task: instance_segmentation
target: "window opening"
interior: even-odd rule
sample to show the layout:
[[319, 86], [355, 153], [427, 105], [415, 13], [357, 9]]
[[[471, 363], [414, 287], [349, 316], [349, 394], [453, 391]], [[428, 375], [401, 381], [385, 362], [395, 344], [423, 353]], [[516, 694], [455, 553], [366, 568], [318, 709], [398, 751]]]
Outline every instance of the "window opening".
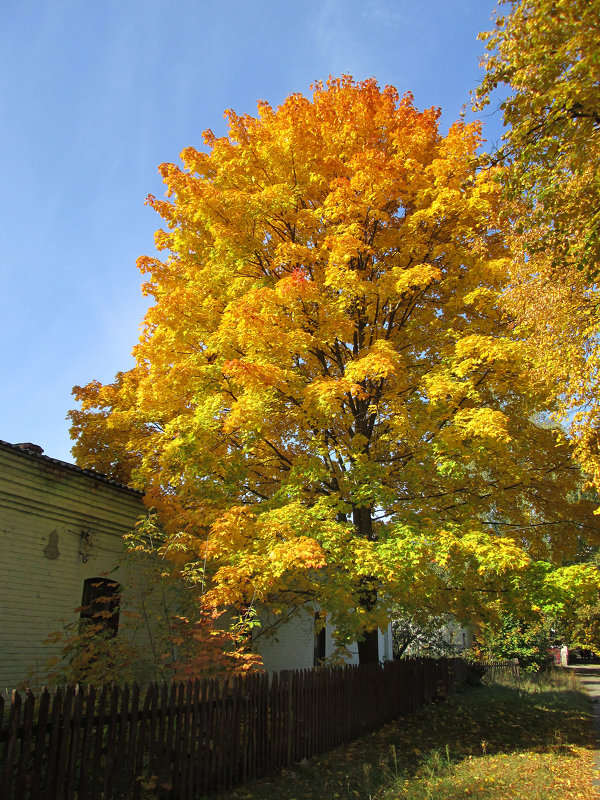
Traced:
[[98, 632], [105, 632], [110, 638], [117, 635], [119, 623], [119, 608], [121, 587], [119, 583], [113, 580], [101, 577], [95, 577], [84, 580], [80, 617], [84, 624], [93, 624], [98, 626]]

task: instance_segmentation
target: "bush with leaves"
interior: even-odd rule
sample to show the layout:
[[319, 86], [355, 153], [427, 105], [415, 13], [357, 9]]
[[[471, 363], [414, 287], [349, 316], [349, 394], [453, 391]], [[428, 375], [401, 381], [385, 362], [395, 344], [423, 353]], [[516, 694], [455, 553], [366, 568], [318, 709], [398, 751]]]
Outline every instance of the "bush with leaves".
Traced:
[[[120, 574], [125, 576], [123, 592], [110, 597], [110, 612], [105, 598], [96, 598], [92, 606], [76, 608], [72, 620], [63, 620], [63, 627], [49, 635], [45, 642], [51, 649], [48, 658], [29, 672], [24, 685], [99, 684], [137, 681], [144, 685], [154, 680], [182, 680], [217, 676], [227, 677], [262, 668], [261, 658], [251, 650], [251, 630], [255, 616], [252, 607], [225, 619], [221, 612], [202, 610], [195, 591], [180, 577], [171, 560], [165, 558], [163, 533], [151, 514], [139, 521], [137, 529], [126, 537], [126, 547], [118, 568]], [[119, 612], [121, 624], [117, 635], [107, 627], [107, 615]]]
[[548, 625], [541, 621], [524, 621], [508, 615], [499, 622], [483, 625], [479, 628], [476, 642], [470, 652], [479, 659], [517, 659], [522, 670], [529, 672], [537, 672], [550, 666], [553, 660], [549, 650], [554, 643], [553, 635]]

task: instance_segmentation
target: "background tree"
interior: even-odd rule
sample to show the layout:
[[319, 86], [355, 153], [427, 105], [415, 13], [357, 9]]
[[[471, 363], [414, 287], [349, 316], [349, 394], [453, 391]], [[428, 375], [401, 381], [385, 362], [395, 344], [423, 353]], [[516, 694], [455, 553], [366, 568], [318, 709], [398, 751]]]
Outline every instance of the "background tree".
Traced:
[[386, 625], [393, 600], [469, 618], [485, 602], [511, 607], [528, 595], [522, 587], [539, 581], [539, 563], [551, 563], [574, 549], [585, 531], [595, 535], [590, 503], [574, 499], [579, 474], [562, 432], [536, 423], [535, 413], [547, 403], [545, 386], [532, 373], [529, 351], [499, 310], [498, 298], [507, 282], [507, 252], [500, 226], [498, 185], [485, 174], [473, 174], [473, 159], [480, 140], [478, 125], [455, 124], [444, 138], [437, 129], [438, 111], [417, 112], [409, 94], [400, 99], [394, 88], [343, 78], [315, 85], [312, 100], [293, 94], [277, 110], [261, 101], [256, 118], [228, 112], [229, 134], [221, 139], [206, 131], [204, 153], [189, 147], [182, 154], [183, 166], [161, 165], [169, 199], [147, 199], [167, 223], [155, 238], [166, 259], [140, 258], [139, 266], [149, 277], [144, 289], [157, 302], [147, 313], [134, 367], [106, 387], [96, 382], [74, 389], [82, 409], [71, 413], [78, 464], [106, 469], [144, 489], [148, 504], [156, 508], [168, 536], [163, 551], [196, 587], [204, 606], [264, 607], [280, 619], [305, 606], [326, 612], [340, 643], [359, 637], [361, 661], [376, 659], [377, 627]]
[[[600, 595], [591, 593], [587, 598], [567, 597], [554, 614], [548, 613], [549, 623], [556, 634], [558, 642], [574, 647], [582, 648], [593, 652], [596, 656], [600, 656]], [[600, 553], [597, 548], [585, 548], [578, 554], [577, 561], [585, 564], [591, 569], [600, 570]]]
[[509, 215], [514, 219], [512, 243], [516, 257], [512, 269], [512, 289], [507, 295], [508, 310], [519, 320], [531, 342], [533, 357], [540, 375], [546, 376], [559, 402], [563, 420], [569, 420], [578, 443], [578, 456], [599, 487], [600, 483], [600, 451], [598, 445], [600, 410], [598, 386], [600, 311], [597, 282], [599, 273], [600, 235], [600, 3], [596, 0], [501, 0], [508, 13], [498, 17], [495, 30], [482, 35], [489, 50], [485, 77], [477, 93], [479, 108], [489, 103], [499, 84], [508, 88], [508, 98], [501, 103], [506, 129], [500, 148], [490, 159], [502, 165], [501, 177]]
[[553, 662], [553, 657], [550, 649], [556, 642], [551, 630], [542, 620], [520, 620], [509, 615], [497, 623], [490, 623], [480, 626], [477, 640], [472, 650], [484, 659], [518, 659], [519, 666], [527, 672], [536, 672], [543, 669], [547, 669]]
[[452, 631], [455, 620], [446, 615], [439, 615], [431, 617], [423, 614], [406, 614], [402, 608], [392, 609], [393, 617], [391, 624], [394, 657], [399, 658], [407, 655], [432, 656], [449, 656], [456, 655], [458, 649], [452, 641]]

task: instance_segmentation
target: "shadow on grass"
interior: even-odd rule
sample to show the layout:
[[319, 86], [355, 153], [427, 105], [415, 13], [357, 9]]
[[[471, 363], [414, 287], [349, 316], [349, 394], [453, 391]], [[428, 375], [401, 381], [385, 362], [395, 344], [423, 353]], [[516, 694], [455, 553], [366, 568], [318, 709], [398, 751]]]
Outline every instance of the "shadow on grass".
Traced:
[[327, 797], [336, 800], [373, 800], [404, 779], [408, 783], [417, 775], [427, 780], [440, 771], [474, 758], [504, 754], [527, 754], [527, 759], [548, 753], [568, 759], [578, 757], [575, 748], [595, 749], [590, 700], [584, 693], [568, 686], [555, 687], [528, 681], [521, 684], [480, 686], [453, 696], [441, 703], [430, 705], [355, 742], [220, 796], [224, 798], [248, 798], [252, 800], [304, 800]]

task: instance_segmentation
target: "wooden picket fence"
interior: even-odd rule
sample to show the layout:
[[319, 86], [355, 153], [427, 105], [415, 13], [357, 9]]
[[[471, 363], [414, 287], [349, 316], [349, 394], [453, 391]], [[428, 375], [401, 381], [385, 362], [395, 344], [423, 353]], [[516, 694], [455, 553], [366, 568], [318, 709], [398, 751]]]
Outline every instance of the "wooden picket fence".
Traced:
[[254, 675], [222, 681], [215, 679], [149, 686], [142, 692], [138, 686], [68, 687], [50, 693], [44, 689], [37, 698], [30, 692], [13, 692], [9, 704], [0, 699], [0, 797], [4, 800], [134, 800], [150, 793], [155, 798], [187, 800], [230, 787], [351, 741], [463, 684], [467, 665], [459, 659], [412, 659], [359, 667], [355, 666]]
[[517, 680], [520, 678], [520, 668], [518, 659], [487, 659], [480, 662], [485, 668], [485, 675], [488, 680], [494, 681], [500, 678], [511, 678]]

